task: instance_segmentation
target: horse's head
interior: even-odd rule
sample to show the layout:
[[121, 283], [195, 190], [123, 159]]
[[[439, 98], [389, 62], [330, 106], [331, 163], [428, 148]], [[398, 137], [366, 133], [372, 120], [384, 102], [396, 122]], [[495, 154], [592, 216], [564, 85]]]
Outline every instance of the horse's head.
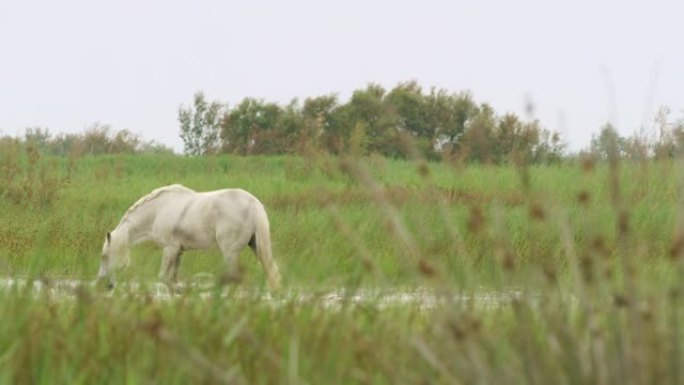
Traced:
[[106, 284], [107, 288], [113, 288], [112, 271], [116, 268], [125, 267], [128, 263], [128, 244], [127, 229], [122, 229], [118, 228], [113, 231], [106, 234], [105, 240], [102, 249], [100, 266], [97, 278], [98, 282], [102, 282]]
[[111, 232], [107, 232], [104, 243], [102, 249], [100, 266], [97, 277], [97, 283], [103, 283], [109, 289], [113, 288], [113, 283], [110, 277], [111, 263], [112, 258], [111, 255]]

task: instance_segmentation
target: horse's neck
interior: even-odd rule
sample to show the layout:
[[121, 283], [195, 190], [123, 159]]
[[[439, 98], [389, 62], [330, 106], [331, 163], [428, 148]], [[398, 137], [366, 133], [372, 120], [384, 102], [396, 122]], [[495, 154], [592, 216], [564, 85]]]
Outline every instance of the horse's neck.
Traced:
[[130, 243], [132, 245], [148, 240], [151, 236], [152, 226], [156, 212], [157, 207], [159, 203], [159, 198], [152, 201], [147, 202], [128, 215], [126, 219]]

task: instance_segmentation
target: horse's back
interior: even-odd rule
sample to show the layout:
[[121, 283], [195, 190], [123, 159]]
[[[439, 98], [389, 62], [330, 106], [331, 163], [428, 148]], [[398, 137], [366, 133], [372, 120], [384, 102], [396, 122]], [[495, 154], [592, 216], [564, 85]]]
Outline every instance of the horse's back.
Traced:
[[223, 189], [210, 192], [222, 197], [223, 198], [237, 200], [242, 199], [246, 199], [252, 201], [259, 201], [254, 195], [247, 191], [243, 189], [239, 188], [226, 188], [228, 189]]
[[212, 207], [219, 215], [217, 219], [229, 217], [235, 220], [246, 220], [251, 213], [252, 208], [256, 205], [261, 205], [260, 201], [250, 193], [242, 189], [236, 188], [227, 189], [219, 190], [207, 193], [208, 198], [212, 200]]
[[256, 197], [247, 191], [239, 188], [232, 188], [210, 191], [198, 192], [188, 189], [181, 185], [172, 185], [167, 187], [172, 187], [167, 195], [166, 207], [170, 212], [175, 212], [181, 217], [193, 216], [208, 217], [211, 212], [224, 211], [224, 210], [239, 211], [252, 205], [261, 203]]

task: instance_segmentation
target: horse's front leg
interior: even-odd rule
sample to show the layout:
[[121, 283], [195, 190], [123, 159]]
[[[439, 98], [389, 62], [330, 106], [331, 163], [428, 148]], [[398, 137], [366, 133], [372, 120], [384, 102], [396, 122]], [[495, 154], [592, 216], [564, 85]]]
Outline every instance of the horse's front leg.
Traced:
[[175, 291], [175, 285], [177, 277], [178, 268], [180, 264], [180, 259], [183, 249], [179, 246], [166, 246], [163, 250], [159, 276], [160, 280], [168, 286], [173, 291]]

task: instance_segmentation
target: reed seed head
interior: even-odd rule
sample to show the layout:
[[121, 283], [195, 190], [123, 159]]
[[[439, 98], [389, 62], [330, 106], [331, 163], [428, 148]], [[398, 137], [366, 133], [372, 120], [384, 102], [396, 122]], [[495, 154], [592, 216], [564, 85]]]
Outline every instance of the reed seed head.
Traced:
[[629, 306], [630, 302], [626, 295], [620, 293], [616, 293], [614, 296], [614, 305], [619, 308], [625, 308]]
[[533, 219], [538, 221], [542, 221], [546, 219], [546, 212], [542, 205], [538, 203], [535, 203], [530, 206], [529, 212], [529, 216]]
[[479, 206], [471, 206], [469, 218], [467, 223], [467, 227], [469, 231], [475, 234], [481, 232], [484, 227], [486, 221], [482, 210]]
[[436, 269], [430, 262], [423, 258], [421, 258], [418, 263], [418, 268], [422, 275], [426, 276], [427, 277], [433, 277], [437, 274], [437, 270]]
[[584, 191], [580, 191], [577, 195], [577, 200], [579, 204], [584, 205], [588, 205], [590, 202], [591, 197], [589, 193], [587, 191], [583, 190]]
[[581, 167], [584, 172], [588, 173], [593, 171], [595, 167], [596, 161], [595, 157], [591, 155], [585, 155], [581, 157], [580, 161], [581, 163]]

